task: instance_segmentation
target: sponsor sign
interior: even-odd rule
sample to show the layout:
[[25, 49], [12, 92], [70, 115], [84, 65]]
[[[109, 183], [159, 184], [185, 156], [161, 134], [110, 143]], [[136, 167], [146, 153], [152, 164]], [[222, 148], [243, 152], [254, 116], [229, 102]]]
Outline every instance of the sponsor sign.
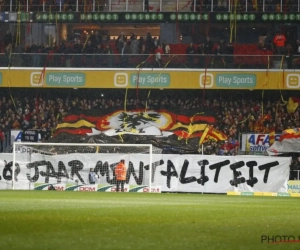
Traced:
[[75, 72], [70, 73], [64, 72], [54, 72], [50, 73], [46, 73], [46, 76], [45, 81], [47, 86], [51, 86], [68, 87], [73, 87], [84, 86], [86, 82], [86, 78], [84, 73], [79, 73]]
[[10, 130], [11, 139], [11, 143], [15, 142], [19, 142], [23, 141], [24, 142], [38, 142], [40, 139], [41, 141], [41, 131], [39, 130], [24, 130], [26, 131], [18, 130]]
[[31, 86], [35, 87], [42, 86], [43, 86], [44, 82], [44, 76], [42, 72], [31, 72], [30, 77], [30, 82]]
[[[100, 192], [117, 192], [117, 186], [115, 184], [111, 185], [107, 185], [99, 184], [97, 188], [97, 191]], [[130, 188], [128, 184], [125, 184], [124, 187], [124, 192], [131, 192], [129, 191], [130, 189]], [[119, 191], [121, 192], [121, 186]]]
[[199, 13], [189, 12], [159, 12], [155, 13], [139, 12], [134, 12], [130, 13], [126, 12], [121, 13], [119, 12], [111, 12], [107, 13], [99, 12], [78, 12], [74, 13], [66, 12], [23, 12], [10, 12], [12, 13], [4, 12], [0, 13], [0, 21], [3, 22], [33, 22], [37, 23], [44, 22], [82, 23], [80, 22], [89, 23], [153, 23], [170, 22], [193, 23], [201, 21], [202, 22], [223, 23], [230, 20], [236, 20], [240, 22], [250, 23], [254, 22], [275, 23], [284, 21], [289, 22], [296, 22], [300, 21], [300, 13], [236, 13], [238, 14], [230, 13], [218, 12], [215, 8], [212, 13], [204, 12]]
[[[144, 193], [148, 193], [150, 190], [149, 186], [130, 186], [130, 188], [129, 192], [135, 192]], [[151, 186], [151, 193], [161, 193], [161, 187], [159, 186]]]
[[300, 194], [300, 180], [289, 180], [288, 183], [288, 193], [296, 193]]
[[287, 74], [286, 79], [287, 88], [292, 89], [299, 89], [300, 85], [300, 74], [296, 74], [294, 73], [292, 74]]
[[128, 74], [126, 73], [116, 73], [114, 77], [114, 85], [117, 87], [124, 87], [128, 85]]
[[21, 142], [22, 140], [22, 133], [24, 133], [20, 130], [12, 130], [10, 131], [11, 137], [11, 142]]
[[22, 136], [22, 141], [25, 142], [38, 142], [40, 136], [39, 131], [40, 130], [32, 130], [28, 129], [28, 130], [23, 131]]
[[257, 80], [256, 79], [256, 75], [254, 74], [240, 74], [234, 73], [236, 74], [217, 74], [215, 80], [216, 78], [216, 86], [218, 87], [225, 88], [229, 87], [230, 88], [251, 88], [251, 89], [256, 87]]
[[[243, 192], [243, 195], [251, 195], [247, 192], [268, 192], [287, 193], [287, 181], [289, 177], [289, 167], [291, 159], [286, 157], [236, 156], [177, 155], [176, 155], [153, 154], [151, 176], [151, 192], [194, 192], [225, 193], [229, 191]], [[112, 192], [116, 191], [116, 181], [114, 173], [114, 168], [120, 160], [124, 158], [127, 169], [126, 174], [127, 180], [125, 186], [127, 192], [149, 192], [149, 154], [105, 154], [89, 153], [83, 154], [75, 153], [64, 155], [50, 155], [25, 152], [16, 154], [16, 163], [14, 168], [12, 162], [13, 158], [12, 154], [0, 154], [0, 189], [6, 189], [11, 186], [11, 172], [15, 169], [15, 189], [31, 190], [42, 184], [65, 184], [65, 190], [71, 191], [94, 192]], [[90, 168], [93, 168], [98, 178], [96, 184], [89, 184], [89, 177]]]
[[96, 21], [103, 22], [108, 21], [112, 22], [120, 20], [119, 19], [119, 14], [117, 13], [81, 13], [80, 15], [80, 19], [83, 21]]
[[170, 86], [171, 81], [170, 78], [170, 74], [164, 73], [142, 73], [138, 74], [131, 74], [130, 77], [130, 84], [131, 86], [146, 87], [166, 87]]
[[208, 70], [205, 74], [205, 70], [177, 69], [166, 69], [162, 70], [156, 69], [148, 70], [150, 69], [114, 69], [102, 68], [97, 70], [86, 68], [68, 68], [67, 73], [65, 68], [52, 70], [48, 68], [45, 74], [40, 71], [29, 69], [24, 69], [13, 68], [9, 69], [0, 69], [0, 75], [4, 79], [10, 79], [10, 81], [2, 81], [1, 87], [35, 87], [42, 86], [50, 88], [62, 87], [67, 88], [132, 88], [141, 87], [162, 89], [160, 88], [179, 89], [197, 89], [201, 88], [210, 89], [260, 89], [268, 90], [279, 89], [283, 90], [296, 89], [300, 88], [300, 74], [296, 72], [292, 74], [287, 71], [282, 72], [282, 70], [268, 72], [268, 83], [266, 86], [266, 71], [261, 71], [253, 72], [253, 70], [235, 70], [233, 74], [228, 71], [220, 71]]
[[35, 183], [34, 186], [34, 190], [52, 190], [53, 187], [56, 191], [65, 191], [66, 187], [66, 185], [64, 184], [57, 184], [41, 183]]
[[285, 193], [279, 192], [280, 193], [270, 192], [227, 192], [227, 195], [234, 196], [268, 196], [289, 197], [300, 197], [300, 195], [296, 194]]
[[33, 17], [36, 22], [47, 22], [51, 21], [56, 22], [72, 22], [76, 20], [78, 20], [78, 13], [62, 13], [64, 12], [50, 13], [43, 12], [41, 13], [35, 13]]
[[[254, 134], [242, 134], [242, 146], [241, 151], [252, 152], [259, 152], [261, 153], [266, 151], [266, 149], [270, 147], [270, 145], [269, 134], [258, 134], [252, 133]], [[279, 141], [281, 134], [275, 134], [275, 141]]]
[[[72, 191], [89, 192], [96, 192], [97, 190], [97, 186], [96, 184], [86, 185], [81, 185], [75, 184], [77, 185], [71, 184], [67, 184], [66, 187], [66, 191]], [[75, 182], [77, 182], [76, 180]]]
[[[290, 22], [296, 22], [300, 20], [300, 13], [235, 13], [229, 13], [219, 12], [214, 8], [212, 13], [204, 12], [199, 13], [189, 12], [159, 12], [155, 13], [137, 12], [130, 12], [132, 13], [124, 12], [123, 13], [117, 12], [104, 13], [102, 12], [91, 12], [63, 13], [65, 12], [49, 13], [45, 12], [39, 13], [34, 13], [32, 16], [34, 22], [53, 22], [57, 20], [59, 22], [73, 22], [78, 23], [82, 22], [87, 23], [129, 23], [151, 23], [172, 22], [191, 23], [200, 21], [205, 23], [209, 21], [215, 23], [223, 23], [231, 20], [248, 23], [259, 22], [261, 21], [265, 23], [275, 23], [283, 21]], [[18, 17], [9, 21], [15, 22]], [[21, 16], [25, 13], [22, 11]]]
[[199, 79], [200, 87], [205, 88], [212, 88], [214, 85], [214, 78], [213, 74], [209, 73], [202, 73], [201, 72], [200, 77]]

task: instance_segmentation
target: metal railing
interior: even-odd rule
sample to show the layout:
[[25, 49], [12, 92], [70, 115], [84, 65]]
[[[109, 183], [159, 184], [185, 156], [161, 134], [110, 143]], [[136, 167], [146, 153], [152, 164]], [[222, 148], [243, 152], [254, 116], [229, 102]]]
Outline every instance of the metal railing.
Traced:
[[185, 55], [187, 54], [166, 54], [162, 55], [150, 54], [114, 54], [96, 53], [90, 54], [86, 53], [19, 53], [3, 54], [0, 54], [0, 67], [51, 67], [55, 68], [59, 67], [64, 68], [76, 67], [85, 68], [105, 68], [109, 67], [118, 68], [201, 68], [252, 69], [300, 69], [300, 55], [295, 55], [291, 57], [287, 57], [283, 55], [228, 55], [224, 54], [220, 55], [210, 54], [205, 55], [199, 54]]
[[194, 12], [230, 12], [234, 11], [241, 12], [283, 12], [287, 13], [292, 12], [300, 12], [300, 0], [290, 0], [287, 4], [285, 0], [274, 1], [262, 0], [253, 1], [251, 0], [227, 0], [223, 1], [213, 0], [168, 0], [170, 1], [157, 0], [85, 0], [87, 1], [79, 0], [68, 1], [64, 0], [44, 0], [41, 4], [39, 0], [20, 2], [20, 0], [10, 0], [9, 2], [5, 1], [0, 7], [1, 12], [7, 11], [12, 12], [20, 11], [45, 12], [64, 12], [68, 11], [83, 12], [138, 12], [142, 11], [159, 12], [185, 12], [189, 11]]

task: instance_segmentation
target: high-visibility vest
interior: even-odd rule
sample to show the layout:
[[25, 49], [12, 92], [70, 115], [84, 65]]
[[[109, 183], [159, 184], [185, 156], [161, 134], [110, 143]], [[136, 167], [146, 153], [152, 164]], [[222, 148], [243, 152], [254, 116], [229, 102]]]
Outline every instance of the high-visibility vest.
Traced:
[[118, 164], [115, 169], [115, 175], [117, 180], [126, 180], [126, 168], [125, 164], [121, 162], [121, 163]]

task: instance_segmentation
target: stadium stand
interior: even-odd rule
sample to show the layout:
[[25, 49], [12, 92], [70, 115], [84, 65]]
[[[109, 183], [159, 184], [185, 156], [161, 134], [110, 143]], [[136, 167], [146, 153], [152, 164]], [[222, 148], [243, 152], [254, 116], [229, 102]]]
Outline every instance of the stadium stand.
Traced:
[[[147, 108], [157, 110], [161, 109], [172, 110], [177, 113], [194, 114], [202, 110], [206, 114], [210, 115], [216, 118], [215, 128], [224, 133], [228, 136], [230, 141], [237, 141], [241, 133], [255, 132], [268, 134], [274, 130], [279, 133], [288, 128], [300, 127], [299, 107], [292, 113], [288, 113], [285, 104], [280, 99], [277, 92], [271, 92], [261, 101], [261, 92], [253, 93], [245, 91], [239, 91], [234, 94], [227, 95], [224, 91], [207, 92], [207, 96], [205, 100], [202, 99], [200, 91], [196, 91], [184, 90], [184, 94], [180, 91], [165, 90], [165, 91], [156, 90], [149, 98], [147, 102]], [[91, 113], [96, 112], [102, 109], [111, 110], [115, 110], [124, 106], [124, 93], [120, 90], [72, 90], [67, 89], [57, 91], [48, 89], [47, 91], [39, 89], [33, 90], [23, 89], [22, 92], [9, 90], [1, 91], [0, 98], [0, 115], [1, 131], [3, 134], [12, 129], [40, 129], [45, 131], [45, 136], [50, 136], [55, 130], [57, 125], [62, 122], [65, 115], [74, 113], [74, 109], [78, 113]], [[136, 98], [134, 89], [127, 97], [126, 105], [128, 110], [145, 109], [147, 94], [144, 90], [140, 90], [139, 99]], [[236, 94], [242, 97], [238, 100], [233, 100], [232, 97]], [[285, 98], [289, 96], [291, 92], [283, 93]]]
[[[13, 40], [17, 35], [8, 33], [3, 36], [0, 58], [0, 66], [5, 67], [84, 67], [95, 68], [114, 67], [151, 68], [155, 67], [166, 68], [226, 68], [269, 69], [278, 59], [274, 49], [272, 38], [275, 34], [265, 34], [268, 38], [257, 44], [248, 41], [231, 43], [222, 39], [213, 41], [211, 51], [207, 52], [204, 41], [191, 38], [195, 53], [187, 55], [188, 42], [176, 43], [165, 43], [156, 39], [144, 27], [146, 32], [138, 37], [138, 54], [130, 54], [127, 64], [122, 63], [123, 39], [120, 48], [118, 43], [120, 40], [106, 35], [106, 39], [102, 36], [82, 34], [69, 37], [58, 44], [39, 44], [35, 43], [26, 45], [23, 41], [19, 45]], [[164, 91], [164, 95], [158, 91], [157, 98], [150, 97], [147, 109], [172, 108], [179, 111], [196, 110], [213, 110], [212, 116], [216, 117], [217, 121], [216, 127], [234, 140], [238, 139], [240, 132], [253, 132], [268, 133], [274, 129], [279, 132], [287, 128], [300, 125], [298, 109], [292, 114], [288, 113], [281, 98], [269, 100], [265, 99], [254, 98], [252, 93], [243, 92], [243, 100], [234, 101], [225, 95], [216, 94], [206, 99], [205, 103], [196, 96], [187, 91], [186, 96], [178, 98], [178, 93]], [[44, 129], [53, 133], [58, 124], [62, 122], [64, 115], [72, 111], [74, 101], [78, 110], [88, 111], [102, 107], [110, 108], [117, 103], [120, 107], [124, 106], [124, 96], [117, 95], [112, 89], [107, 95], [111, 97], [99, 98], [103, 90], [84, 92], [93, 98], [87, 100], [79, 91], [72, 94], [63, 96], [52, 90], [41, 95], [40, 89], [22, 92], [22, 96], [9, 90], [0, 92], [0, 112], [1, 130], [0, 139], [9, 129]], [[229, 12], [235, 9], [240, 12], [276, 12], [299, 11], [299, 1], [282, 1], [278, 4], [273, 1], [238, 1], [237, 5], [233, 5], [230, 1], [166, 0], [168, 1], [148, 0], [75, 1], [71, 0], [57, 1], [37, 1], [33, 0], [29, 6], [25, 1], [18, 5], [14, 2], [0, 1], [1, 11], [20, 10], [39, 12], [63, 11], [106, 12], [203, 12], [215, 11], [222, 12]], [[286, 66], [290, 69], [299, 68], [300, 45], [298, 41], [290, 40], [286, 45], [286, 49], [278, 56], [291, 59], [291, 63]], [[145, 102], [131, 98], [128, 109], [136, 109], [139, 102], [139, 108], [145, 108]], [[124, 34], [128, 47], [135, 42], [133, 38], [135, 34]], [[161, 65], [157, 65], [157, 45], [162, 45]], [[171, 99], [180, 99], [179, 103], [172, 103]], [[176, 23], [176, 30], [185, 30]], [[209, 25], [207, 33], [213, 29]], [[203, 39], [206, 34], [202, 33]]]
[[[80, 66], [89, 67], [108, 67], [108, 62], [112, 62], [112, 67], [121, 67], [120, 60], [120, 52], [116, 44], [117, 40], [111, 40], [97, 44], [91, 44], [91, 46], [85, 46], [84, 42], [79, 42], [75, 45], [73, 41], [63, 42], [58, 45], [49, 46], [46, 44], [34, 44], [24, 47], [22, 44], [13, 50], [10, 65], [18, 67], [41, 67], [45, 66], [50, 67], [69, 67], [67, 66], [77, 67], [76, 62], [79, 57], [83, 58], [83, 65], [81, 60]], [[218, 56], [214, 52], [218, 45], [221, 45], [221, 53], [224, 63], [219, 68], [245, 68], [251, 69], [262, 68], [266, 69], [271, 68], [274, 63], [278, 58], [272, 49], [266, 49], [261, 47], [257, 44], [229, 44], [222, 42], [213, 44], [213, 54], [207, 54], [203, 51], [199, 51], [199, 43], [194, 43], [195, 54], [189, 55], [193, 57], [194, 65], [192, 68], [215, 68], [214, 61]], [[162, 65], [159, 67], [178, 68], [182, 67], [187, 68], [192, 66], [187, 64], [186, 50], [189, 44], [168, 44], [169, 52], [162, 55]], [[147, 41], [140, 39], [139, 41], [138, 54], [131, 54], [127, 67], [158, 67], [155, 63], [155, 45], [147, 46]], [[299, 57], [298, 46], [295, 41], [292, 45], [286, 44], [291, 47], [293, 60], [289, 68], [294, 69], [299, 68]], [[0, 65], [4, 67], [8, 65], [7, 56], [9, 48], [7, 46], [0, 55]], [[141, 51], [143, 43], [147, 47], [145, 52]], [[285, 56], [288, 51], [287, 48], [281, 56]], [[127, 42], [130, 47], [131, 40], [129, 38]], [[70, 60], [70, 64], [66, 64], [66, 59]], [[162, 44], [164, 50], [167, 44]], [[146, 60], [147, 64], [141, 64]], [[200, 47], [205, 45], [200, 43]], [[231, 46], [231, 50], [227, 47]]]

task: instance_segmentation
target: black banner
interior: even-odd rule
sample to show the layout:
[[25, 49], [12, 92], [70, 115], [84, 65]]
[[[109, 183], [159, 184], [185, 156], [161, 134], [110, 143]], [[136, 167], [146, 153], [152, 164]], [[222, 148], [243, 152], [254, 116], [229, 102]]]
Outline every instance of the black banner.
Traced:
[[224, 23], [236, 20], [237, 22], [252, 23], [296, 22], [300, 22], [300, 13], [242, 13], [238, 13], [236, 14], [228, 12], [204, 12], [200, 13], [194, 12], [130, 12], [84, 12], [86, 13], [78, 12], [3, 12], [0, 15], [0, 22], [24, 22], [47, 23], [146, 23], [204, 23], [208, 22], [215, 23]]
[[238, 22], [258, 23], [289, 22], [300, 22], [300, 13], [241, 13], [235, 14], [227, 12], [218, 12], [202, 13], [190, 12], [186, 13], [182, 12], [178, 13], [162, 12], [157, 12], [153, 13], [149, 12], [130, 12], [124, 13], [120, 12], [116, 13], [110, 12], [92, 12], [88, 13], [72, 12], [61, 12], [53, 13], [42, 12], [40, 13], [32, 13], [32, 22], [57, 23], [55, 22], [62, 23], [166, 23], [164, 22], [173, 23], [195, 23], [204, 22], [221, 23], [228, 22], [235, 20]]
[[29, 130], [24, 130], [22, 134], [22, 142], [38, 142], [39, 138], [39, 130], [35, 130], [27, 129]]
[[22, 142], [36, 142], [46, 140], [51, 136], [51, 130], [41, 129], [29, 129], [22, 131], [22, 139], [21, 137]]

